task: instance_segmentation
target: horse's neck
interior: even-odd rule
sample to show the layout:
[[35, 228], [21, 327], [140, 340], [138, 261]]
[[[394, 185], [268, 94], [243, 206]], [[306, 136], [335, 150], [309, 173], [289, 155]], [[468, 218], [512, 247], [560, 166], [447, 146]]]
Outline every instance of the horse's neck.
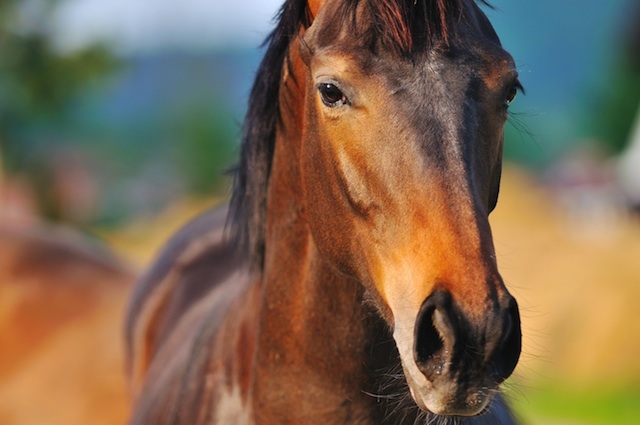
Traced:
[[310, 234], [303, 205], [303, 188], [298, 167], [300, 131], [299, 116], [288, 114], [278, 135], [270, 179], [264, 272], [262, 282], [262, 300], [256, 361], [254, 407], [257, 423], [367, 423], [364, 406], [372, 402], [362, 391], [364, 376], [363, 359], [369, 338], [366, 323], [369, 308], [363, 304], [363, 290], [360, 284], [339, 273], [321, 259]]
[[308, 241], [299, 252], [283, 252], [287, 247], [284, 241], [272, 255], [282, 258], [273, 262], [263, 281], [263, 301], [260, 316], [256, 379], [256, 415], [259, 423], [359, 423], [354, 420], [363, 415], [363, 404], [369, 404], [361, 390], [364, 377], [363, 360], [368, 340], [361, 291], [356, 283], [347, 280], [327, 268], [317, 256], [312, 242]]
[[[267, 236], [257, 361], [255, 412], [259, 423], [342, 423], [357, 423], [357, 417], [364, 415], [361, 404], [365, 404], [362, 383], [364, 378], [363, 359], [368, 339], [366, 323], [368, 306], [363, 305], [363, 290], [360, 284], [340, 274], [320, 258], [308, 229], [305, 212], [296, 198], [298, 179], [287, 181], [287, 190], [278, 189], [270, 191], [270, 212], [267, 229]], [[284, 177], [279, 174], [285, 172], [275, 163], [273, 169], [275, 182]], [[283, 413], [290, 416], [284, 420]]]

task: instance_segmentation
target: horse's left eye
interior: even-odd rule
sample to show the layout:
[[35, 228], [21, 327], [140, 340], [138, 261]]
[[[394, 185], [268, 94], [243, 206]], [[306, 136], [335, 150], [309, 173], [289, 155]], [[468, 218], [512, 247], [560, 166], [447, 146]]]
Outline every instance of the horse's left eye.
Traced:
[[320, 93], [322, 102], [328, 107], [332, 108], [348, 104], [348, 100], [344, 94], [336, 85], [329, 83], [324, 83], [319, 85], [318, 89]]

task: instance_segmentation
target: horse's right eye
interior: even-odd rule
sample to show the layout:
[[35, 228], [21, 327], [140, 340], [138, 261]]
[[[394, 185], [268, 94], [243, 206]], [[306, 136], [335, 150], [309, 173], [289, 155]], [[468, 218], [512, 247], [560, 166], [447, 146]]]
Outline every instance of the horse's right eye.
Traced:
[[521, 83], [516, 79], [511, 85], [508, 90], [505, 97], [504, 102], [504, 106], [508, 108], [513, 102], [515, 99], [517, 95], [518, 91], [524, 93], [524, 89]]
[[328, 107], [333, 108], [345, 105], [349, 103], [348, 99], [342, 91], [335, 85], [331, 83], [323, 83], [319, 85], [318, 89], [320, 93], [322, 102]]

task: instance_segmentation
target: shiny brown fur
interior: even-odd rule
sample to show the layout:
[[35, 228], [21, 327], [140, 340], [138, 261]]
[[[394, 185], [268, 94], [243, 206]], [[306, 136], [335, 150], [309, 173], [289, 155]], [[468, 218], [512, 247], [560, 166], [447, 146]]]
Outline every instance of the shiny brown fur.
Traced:
[[[179, 233], [139, 285], [131, 305], [127, 328], [131, 374], [137, 398], [132, 424], [309, 424], [452, 423], [514, 423], [498, 392], [498, 385], [513, 371], [521, 350], [518, 308], [497, 271], [488, 217], [497, 200], [506, 109], [519, 85], [513, 63], [477, 5], [470, 1], [332, 0], [315, 2], [287, 1], [252, 91], [231, 209], [206, 213]], [[225, 239], [224, 220], [231, 220], [233, 234]]]

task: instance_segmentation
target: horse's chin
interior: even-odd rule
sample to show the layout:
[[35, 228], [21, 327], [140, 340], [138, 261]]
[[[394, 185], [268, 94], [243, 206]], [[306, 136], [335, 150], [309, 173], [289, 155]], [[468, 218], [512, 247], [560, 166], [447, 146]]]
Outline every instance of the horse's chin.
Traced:
[[420, 376], [419, 379], [414, 379], [411, 373], [403, 364], [404, 372], [410, 392], [417, 406], [422, 410], [426, 412], [442, 416], [471, 417], [480, 415], [488, 410], [493, 398], [492, 394], [485, 394], [479, 392], [470, 397], [466, 397], [465, 401], [459, 402], [457, 385], [453, 383], [447, 384], [441, 383], [436, 386], [427, 381], [424, 376]]

